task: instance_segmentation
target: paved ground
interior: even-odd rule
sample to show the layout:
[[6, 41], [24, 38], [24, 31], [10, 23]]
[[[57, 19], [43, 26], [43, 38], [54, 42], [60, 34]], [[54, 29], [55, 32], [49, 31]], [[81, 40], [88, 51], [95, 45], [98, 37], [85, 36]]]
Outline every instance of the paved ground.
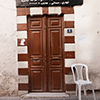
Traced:
[[[29, 98], [27, 99], [19, 97], [0, 97], [0, 100], [79, 100], [77, 99], [79, 98], [74, 95], [70, 95], [69, 97], [55, 98], [54, 97], [50, 98], [46, 97], [47, 98]], [[86, 97], [82, 95], [82, 100], [93, 100], [92, 93], [88, 93], [88, 95]], [[96, 92], [96, 100], [100, 100], [100, 92]]]
[[[5, 98], [6, 97], [0, 99], [1, 100], [77, 100], [79, 99], [75, 97], [69, 98], [38, 98], [34, 99], [36, 98], [30, 99], [24, 99], [17, 97], [13, 97]], [[82, 98], [82, 100], [93, 100], [93, 98]], [[98, 99], [96, 100], [100, 100], [100, 98]]]

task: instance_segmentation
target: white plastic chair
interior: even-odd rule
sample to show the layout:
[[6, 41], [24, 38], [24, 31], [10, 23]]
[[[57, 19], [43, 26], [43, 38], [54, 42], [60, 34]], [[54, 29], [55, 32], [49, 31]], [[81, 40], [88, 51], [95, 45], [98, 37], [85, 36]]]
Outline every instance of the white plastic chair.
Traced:
[[[94, 88], [92, 83], [89, 79], [88, 74], [88, 67], [84, 64], [73, 64], [71, 67], [74, 80], [74, 81], [76, 84], [76, 96], [79, 91], [79, 100], [81, 100], [81, 87], [84, 86], [84, 94], [86, 97], [86, 85], [91, 85], [92, 87], [93, 94], [94, 100], [96, 100], [95, 95]], [[83, 70], [84, 67], [85, 69], [85, 73], [84, 71], [85, 74], [85, 78], [87, 79], [84, 79]]]

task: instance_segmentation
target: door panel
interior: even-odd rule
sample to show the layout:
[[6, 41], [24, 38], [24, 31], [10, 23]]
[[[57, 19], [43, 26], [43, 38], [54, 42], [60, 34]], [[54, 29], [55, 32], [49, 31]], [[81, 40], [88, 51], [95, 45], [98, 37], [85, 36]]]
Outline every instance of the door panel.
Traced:
[[[42, 60], [40, 59], [32, 59], [32, 64], [30, 65], [36, 66], [42, 66]], [[31, 67], [32, 67], [33, 66], [31, 66]]]
[[49, 82], [50, 80], [49, 85], [50, 85], [49, 90], [52, 91], [57, 92], [58, 91], [62, 91], [62, 69], [60, 68], [61, 69], [56, 68], [58, 69], [52, 68], [50, 68], [50, 77]]
[[44, 77], [45, 67], [44, 61], [43, 50], [44, 50], [43, 47], [44, 43], [43, 45], [43, 26], [42, 28], [43, 24], [43, 17], [37, 17], [37, 18], [35, 17], [31, 18], [33, 17], [29, 17], [28, 22], [28, 44], [29, 60], [29, 81], [30, 87], [29, 85], [30, 89], [29, 87], [30, 90], [28, 91], [33, 92], [37, 92], [46, 90], [45, 89], [45, 85], [44, 87], [45, 83], [44, 79], [45, 75]]
[[57, 65], [61, 65], [61, 59], [51, 59], [51, 63], [49, 63], [53, 66]]
[[57, 18], [51, 18], [53, 17], [49, 18], [48, 19], [48, 27], [61, 27], [61, 19], [56, 17]]
[[59, 91], [63, 91], [63, 79], [62, 75], [63, 77], [63, 73], [62, 69], [63, 71], [63, 66], [62, 61], [63, 63], [62, 52], [62, 47], [63, 49], [62, 42], [62, 22], [61, 24], [62, 17], [48, 17], [48, 47], [49, 45], [48, 50], [48, 55], [49, 53], [48, 58], [49, 62], [49, 66], [48, 70], [50, 74], [49, 75], [49, 91], [53, 92], [53, 91], [57, 92]]
[[[40, 30], [32, 30], [31, 33], [31, 55], [36, 56], [41, 56], [42, 58], [42, 47], [43, 49], [42, 44], [43, 44], [42, 39], [42, 31]], [[38, 40], [38, 41], [37, 42], [37, 40]]]
[[31, 86], [31, 91], [43, 91], [43, 69], [37, 70], [38, 69], [34, 70], [35, 69], [31, 70], [31, 79], [32, 79], [31, 84], [32, 88]]
[[33, 28], [31, 29], [36, 28], [38, 28], [36, 27], [41, 28], [42, 26], [42, 18], [37, 18], [39, 17], [35, 18], [32, 18], [30, 21], [30, 28]]
[[50, 53], [51, 56], [61, 55], [61, 48], [60, 50], [61, 46], [61, 30], [59, 29], [52, 29], [48, 30], [50, 31], [49, 35], [50, 33], [50, 51], [51, 55]]
[[29, 17], [28, 20], [28, 52], [29, 74], [29, 92], [60, 92], [64, 91], [63, 85], [64, 81], [63, 64], [63, 44], [62, 39], [63, 35], [62, 28], [62, 16], [56, 16], [58, 17], [52, 16], [38, 16], [36, 17]]

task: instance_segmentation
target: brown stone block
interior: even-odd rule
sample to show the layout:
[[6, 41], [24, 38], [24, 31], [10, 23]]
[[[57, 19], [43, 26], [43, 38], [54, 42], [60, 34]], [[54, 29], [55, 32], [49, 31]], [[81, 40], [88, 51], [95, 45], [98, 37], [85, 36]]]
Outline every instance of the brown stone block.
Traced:
[[27, 24], [17, 24], [17, 31], [26, 31], [27, 29]]
[[42, 7], [42, 13], [44, 14], [48, 14], [48, 7]]
[[74, 14], [74, 8], [72, 7], [61, 7], [62, 14]]
[[30, 8], [17, 8], [17, 16], [31, 15], [30, 14]]
[[66, 84], [66, 86], [65, 90], [68, 91], [75, 91], [76, 89], [76, 84]]
[[66, 51], [65, 54], [65, 58], [68, 59], [75, 59], [75, 51]]
[[65, 36], [64, 41], [66, 43], [75, 43], [75, 37], [73, 36]]
[[72, 75], [72, 72], [71, 67], [66, 67], [65, 70], [65, 74], [68, 75]]
[[19, 44], [21, 43], [21, 39], [18, 39], [17, 41], [17, 45], [20, 46], [27, 46], [27, 39], [25, 39], [24, 45]]
[[18, 54], [18, 61], [28, 61], [28, 54]]
[[28, 68], [19, 68], [18, 71], [18, 75], [28, 75]]
[[67, 28], [74, 28], [74, 21], [65, 21], [64, 23], [64, 27]]
[[24, 83], [19, 83], [18, 86], [18, 90], [20, 90], [24, 91], [28, 90], [28, 84]]

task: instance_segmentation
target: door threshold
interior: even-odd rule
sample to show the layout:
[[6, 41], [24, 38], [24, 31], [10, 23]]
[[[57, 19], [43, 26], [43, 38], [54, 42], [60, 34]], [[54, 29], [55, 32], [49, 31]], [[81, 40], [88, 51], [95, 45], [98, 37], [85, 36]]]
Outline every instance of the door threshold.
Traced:
[[24, 99], [33, 98], [68, 98], [70, 96], [68, 94], [64, 92], [60, 93], [50, 93], [47, 92], [43, 93], [30, 93], [22, 95], [21, 94], [21, 98], [26, 98]]

